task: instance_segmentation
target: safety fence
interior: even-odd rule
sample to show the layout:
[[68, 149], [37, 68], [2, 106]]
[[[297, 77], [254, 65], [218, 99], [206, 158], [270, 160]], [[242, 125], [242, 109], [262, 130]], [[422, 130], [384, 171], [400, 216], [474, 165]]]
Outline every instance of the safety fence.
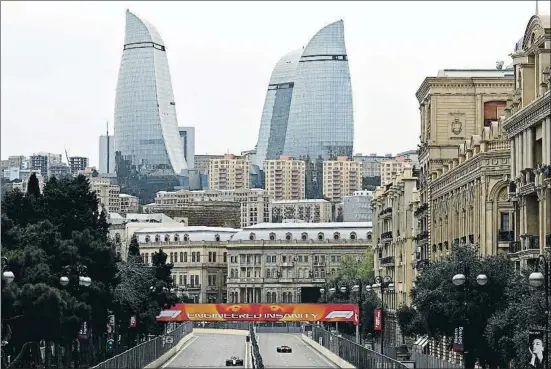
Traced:
[[398, 361], [368, 349], [350, 340], [326, 330], [318, 326], [312, 326], [312, 339], [324, 347], [348, 362], [357, 368], [397, 369], [404, 369], [408, 367]]
[[416, 365], [416, 368], [429, 369], [460, 369], [464, 367], [460, 364], [452, 363], [449, 361], [415, 351], [414, 350], [411, 354], [410, 360], [414, 361]]
[[251, 343], [252, 353], [252, 365], [253, 369], [264, 369], [264, 366], [262, 358], [260, 352], [256, 336], [256, 332], [255, 327], [251, 323], [249, 329]]
[[117, 369], [142, 368], [159, 358], [179, 343], [182, 339], [193, 331], [193, 324], [190, 322], [185, 322], [172, 331], [148, 341], [121, 353], [93, 367], [93, 369]]
[[256, 328], [256, 332], [259, 333], [302, 333], [303, 329], [299, 326], [258, 326]]
[[225, 329], [244, 330], [249, 330], [250, 323], [246, 322], [193, 322], [193, 327], [196, 328]]

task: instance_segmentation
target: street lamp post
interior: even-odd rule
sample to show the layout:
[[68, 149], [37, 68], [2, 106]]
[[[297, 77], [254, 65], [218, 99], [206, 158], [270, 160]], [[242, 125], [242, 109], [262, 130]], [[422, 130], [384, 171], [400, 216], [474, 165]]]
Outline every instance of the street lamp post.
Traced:
[[9, 284], [14, 281], [15, 277], [13, 272], [9, 269], [8, 259], [6, 257], [2, 257], [1, 261], [2, 275], [3, 280], [8, 284]]
[[[546, 357], [544, 359], [546, 369], [549, 369], [549, 355], [548, 351], [549, 343], [549, 313], [550, 309], [549, 302], [549, 263], [544, 255], [539, 255], [538, 260], [536, 264], [536, 268], [535, 272], [531, 273], [529, 277], [529, 284], [534, 287], [538, 288], [543, 285], [544, 289], [545, 297], [545, 348], [544, 352]], [[543, 273], [539, 270], [543, 268]]]
[[82, 286], [87, 287], [91, 285], [92, 279], [88, 276], [87, 267], [84, 265], [78, 264], [76, 265], [67, 265], [62, 268], [62, 275], [60, 278], [60, 284], [65, 287], [65, 286], [69, 285], [70, 281], [73, 276], [78, 278], [78, 283], [77, 287]]
[[394, 283], [391, 276], [376, 276], [374, 279], [374, 283], [370, 285], [368, 284], [366, 288], [369, 292], [371, 289], [375, 290], [379, 289], [381, 296], [381, 346], [380, 351], [381, 355], [384, 355], [384, 339], [385, 329], [384, 325], [385, 321], [384, 316], [385, 316], [384, 303], [384, 294], [386, 290], [390, 291], [394, 291]]
[[[467, 307], [467, 298], [469, 291], [469, 283], [466, 283], [470, 276], [470, 265], [464, 263], [460, 263], [462, 269], [459, 273], [454, 275], [452, 279], [452, 283], [456, 286], [463, 286], [464, 292], [464, 306]], [[465, 368], [468, 369], [467, 358], [468, 350], [467, 345], [467, 341], [465, 338], [468, 327], [464, 327], [464, 333], [462, 338], [463, 342], [463, 363]], [[476, 279], [477, 284], [481, 286], [485, 286], [488, 282], [488, 277], [484, 273], [480, 273]], [[469, 323], [468, 312], [466, 309], [465, 314], [465, 325], [467, 326]], [[479, 265], [482, 270], [482, 265], [479, 261], [475, 261], [471, 264]]]

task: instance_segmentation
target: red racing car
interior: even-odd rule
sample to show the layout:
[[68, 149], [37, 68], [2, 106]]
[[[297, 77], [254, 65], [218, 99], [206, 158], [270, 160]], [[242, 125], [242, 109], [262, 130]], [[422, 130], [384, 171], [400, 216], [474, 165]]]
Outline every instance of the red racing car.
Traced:
[[292, 353], [292, 348], [286, 345], [284, 346], [277, 347], [277, 352], [280, 353]]

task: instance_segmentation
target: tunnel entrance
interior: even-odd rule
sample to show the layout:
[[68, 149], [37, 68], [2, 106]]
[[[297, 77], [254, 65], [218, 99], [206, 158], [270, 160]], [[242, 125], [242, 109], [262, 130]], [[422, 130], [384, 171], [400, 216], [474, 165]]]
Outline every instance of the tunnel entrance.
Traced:
[[301, 290], [301, 303], [319, 303], [321, 296], [320, 290], [319, 287], [302, 287]]

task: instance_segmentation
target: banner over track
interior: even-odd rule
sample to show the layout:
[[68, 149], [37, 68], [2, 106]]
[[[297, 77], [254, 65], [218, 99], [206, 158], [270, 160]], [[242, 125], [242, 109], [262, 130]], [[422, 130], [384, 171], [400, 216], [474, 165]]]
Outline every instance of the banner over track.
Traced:
[[357, 325], [359, 322], [359, 310], [358, 305], [354, 304], [177, 304], [173, 307], [164, 311], [157, 317], [157, 321], [166, 322], [203, 321], [209, 322], [222, 321], [272, 322], [352, 322]]

